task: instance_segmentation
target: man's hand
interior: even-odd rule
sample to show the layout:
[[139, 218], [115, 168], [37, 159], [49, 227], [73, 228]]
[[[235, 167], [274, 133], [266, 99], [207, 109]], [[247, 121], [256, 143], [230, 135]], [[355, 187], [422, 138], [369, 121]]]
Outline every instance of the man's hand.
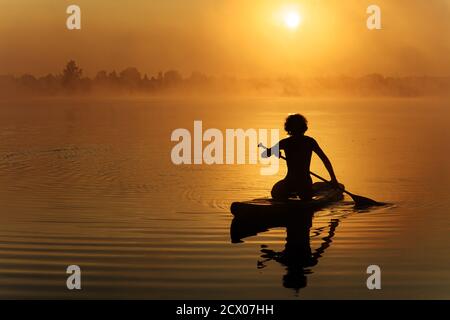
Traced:
[[340, 189], [341, 187], [339, 183], [336, 178], [334, 178], [330, 180], [330, 182], [335, 188], [339, 188]]
[[258, 146], [259, 148], [263, 148], [264, 150], [262, 154], [261, 155], [262, 158], [269, 158], [271, 156], [271, 152], [270, 148], [265, 147], [262, 143], [259, 143]]

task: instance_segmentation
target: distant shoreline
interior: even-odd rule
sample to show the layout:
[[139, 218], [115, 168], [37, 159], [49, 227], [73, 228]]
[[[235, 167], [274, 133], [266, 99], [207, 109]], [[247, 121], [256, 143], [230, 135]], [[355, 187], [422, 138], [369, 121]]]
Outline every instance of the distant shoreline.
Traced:
[[5, 75], [0, 75], [0, 97], [14, 98], [33, 97], [92, 97], [97, 96], [118, 97], [141, 96], [145, 97], [178, 95], [198, 97], [205, 96], [249, 96], [296, 97], [428, 97], [450, 96], [450, 77], [433, 77], [429, 76], [413, 77], [390, 77], [379, 74], [371, 74], [360, 77], [338, 76], [301, 78], [297, 77], [257, 78], [216, 77], [193, 72], [189, 77], [184, 77], [176, 70], [160, 72], [155, 76], [142, 75], [136, 68], [127, 68], [119, 73], [115, 72], [100, 71], [94, 78], [83, 77], [83, 70], [77, 66], [76, 61], [69, 61], [62, 73], [56, 75], [50, 74], [40, 77], [27, 74], [21, 76]]

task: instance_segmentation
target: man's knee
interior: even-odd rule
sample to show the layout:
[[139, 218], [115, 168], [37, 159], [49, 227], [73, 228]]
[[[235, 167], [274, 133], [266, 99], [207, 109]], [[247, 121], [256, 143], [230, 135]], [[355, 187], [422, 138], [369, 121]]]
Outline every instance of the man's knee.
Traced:
[[289, 191], [287, 185], [287, 183], [283, 180], [282, 180], [278, 182], [273, 186], [271, 193], [272, 198], [276, 200], [285, 200], [289, 198]]

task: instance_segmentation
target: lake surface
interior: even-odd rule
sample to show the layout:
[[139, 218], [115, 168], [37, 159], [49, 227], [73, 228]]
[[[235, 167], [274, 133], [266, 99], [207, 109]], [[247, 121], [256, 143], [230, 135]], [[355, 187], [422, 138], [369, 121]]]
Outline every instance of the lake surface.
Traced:
[[[280, 99], [112, 99], [72, 100], [68, 99], [0, 101], [0, 298], [128, 298], [169, 299], [343, 299], [450, 299], [450, 263], [449, 138], [450, 102], [437, 99]], [[395, 205], [366, 212], [355, 212], [348, 197], [342, 204], [314, 213], [308, 244], [317, 260], [306, 267], [283, 264], [281, 257], [286, 244], [286, 228], [277, 228], [245, 239], [240, 243], [232, 243], [230, 237], [231, 214], [228, 209], [232, 202], [268, 196], [272, 185], [285, 174], [285, 167], [275, 176], [260, 176], [260, 165], [202, 165], [174, 166], [169, 155], [175, 143], [169, 141], [173, 129], [182, 128], [193, 130], [193, 120], [202, 120], [204, 128], [283, 128], [284, 117], [291, 112], [302, 112], [311, 122], [308, 134], [316, 138], [332, 161], [338, 178], [350, 191]], [[82, 291], [69, 291], [66, 287], [66, 267], [75, 264], [82, 269]], [[368, 265], [379, 265], [382, 272], [382, 289], [370, 291], [366, 286]], [[326, 171], [315, 156], [311, 170], [326, 176]]]

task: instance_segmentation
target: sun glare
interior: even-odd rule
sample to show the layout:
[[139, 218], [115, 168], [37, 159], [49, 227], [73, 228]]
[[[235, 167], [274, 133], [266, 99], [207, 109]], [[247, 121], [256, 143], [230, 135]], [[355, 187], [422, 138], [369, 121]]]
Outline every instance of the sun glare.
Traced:
[[284, 22], [287, 27], [291, 29], [295, 29], [300, 25], [301, 21], [301, 17], [298, 12], [294, 11], [288, 11], [290, 12], [286, 12], [284, 16]]

